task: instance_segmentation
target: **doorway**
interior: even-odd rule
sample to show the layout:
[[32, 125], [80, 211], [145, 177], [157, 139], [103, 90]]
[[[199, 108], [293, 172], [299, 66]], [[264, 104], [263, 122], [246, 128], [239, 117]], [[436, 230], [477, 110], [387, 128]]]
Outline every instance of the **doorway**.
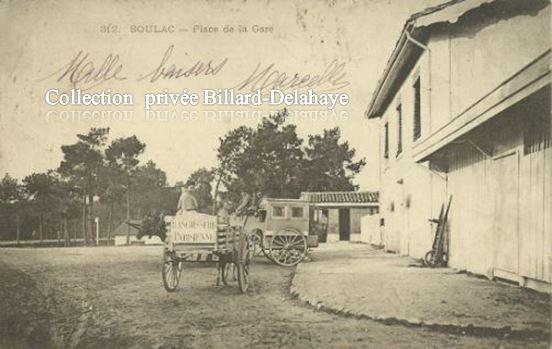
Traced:
[[496, 245], [495, 256], [495, 276], [508, 279], [516, 280], [519, 270], [519, 195], [518, 152], [511, 152], [494, 158], [493, 163], [493, 168], [494, 172], [492, 178], [496, 178], [496, 185], [494, 206], [495, 210], [494, 217], [494, 229]]
[[349, 241], [350, 239], [350, 210], [348, 209], [339, 209], [339, 233], [340, 241]]

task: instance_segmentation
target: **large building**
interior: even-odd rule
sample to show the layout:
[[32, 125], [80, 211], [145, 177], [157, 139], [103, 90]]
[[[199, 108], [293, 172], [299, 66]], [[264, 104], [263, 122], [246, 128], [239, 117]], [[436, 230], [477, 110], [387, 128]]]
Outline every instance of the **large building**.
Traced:
[[428, 219], [437, 217], [441, 206], [449, 196], [453, 196], [448, 227], [448, 254], [450, 266], [495, 278], [507, 279], [526, 286], [550, 292], [552, 248], [552, 174], [550, 84], [550, 5], [548, 0], [523, 1], [519, 0], [457, 0], [414, 14], [406, 23], [368, 107], [367, 116], [380, 124], [380, 210], [383, 226], [383, 241], [387, 249], [420, 258], [431, 249], [434, 229]]

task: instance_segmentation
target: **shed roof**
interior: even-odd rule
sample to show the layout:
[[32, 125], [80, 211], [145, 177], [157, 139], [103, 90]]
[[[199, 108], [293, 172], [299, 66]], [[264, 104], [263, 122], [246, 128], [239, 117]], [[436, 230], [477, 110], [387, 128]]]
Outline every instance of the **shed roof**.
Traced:
[[328, 191], [329, 192], [301, 192], [301, 199], [313, 204], [378, 204], [379, 196], [379, 192], [359, 191], [336, 191], [332, 192]]
[[[126, 222], [122, 222], [111, 234], [113, 236], [120, 236], [122, 235], [126, 236], [128, 231], [128, 226]], [[130, 228], [130, 235], [133, 236], [137, 234], [138, 233], [138, 229], [134, 226], [139, 225], [143, 222], [140, 220], [131, 220], [130, 223], [131, 223]]]

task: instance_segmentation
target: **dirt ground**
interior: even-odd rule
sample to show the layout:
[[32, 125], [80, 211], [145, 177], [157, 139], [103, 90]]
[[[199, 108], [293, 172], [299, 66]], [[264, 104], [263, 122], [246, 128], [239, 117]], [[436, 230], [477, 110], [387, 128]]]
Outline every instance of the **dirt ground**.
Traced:
[[177, 293], [167, 293], [162, 286], [160, 272], [160, 247], [99, 247], [83, 248], [0, 249], [0, 348], [268, 348], [516, 348], [547, 347], [547, 343], [460, 335], [419, 328], [415, 328], [344, 317], [317, 311], [292, 298], [288, 291], [294, 269], [278, 267], [261, 258], [255, 260], [251, 270], [252, 285], [246, 295], [240, 295], [236, 284], [220, 288], [215, 286], [216, 268], [199, 264], [186, 266]]

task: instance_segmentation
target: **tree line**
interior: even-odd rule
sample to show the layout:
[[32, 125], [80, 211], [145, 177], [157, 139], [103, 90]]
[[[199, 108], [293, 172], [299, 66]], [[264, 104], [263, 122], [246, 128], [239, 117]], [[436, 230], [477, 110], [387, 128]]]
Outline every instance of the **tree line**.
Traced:
[[339, 128], [328, 129], [317, 135], [311, 135], [305, 140], [298, 136], [295, 126], [287, 121], [287, 110], [263, 118], [255, 127], [240, 126], [221, 137], [217, 150], [217, 166], [210, 168], [203, 167], [196, 170], [184, 181], [177, 181], [173, 187], [168, 185], [166, 173], [151, 160], [141, 164], [139, 158], [147, 146], [135, 136], [110, 139], [109, 128], [91, 128], [86, 134], [77, 134], [75, 143], [61, 146], [63, 158], [58, 167], [41, 173], [33, 173], [19, 180], [6, 173], [0, 183], [0, 240], [52, 239], [82, 239], [86, 245], [95, 238], [94, 217], [100, 217], [100, 237], [111, 239], [111, 233], [122, 222], [141, 218], [148, 214], [174, 214], [180, 193], [179, 186], [187, 186], [196, 197], [200, 212], [211, 213], [216, 209], [215, 202], [226, 201], [235, 206], [244, 192], [261, 192], [265, 197], [298, 198], [301, 191], [325, 191], [356, 190], [353, 179], [365, 165], [364, 159], [355, 160], [355, 150], [342, 140]]

